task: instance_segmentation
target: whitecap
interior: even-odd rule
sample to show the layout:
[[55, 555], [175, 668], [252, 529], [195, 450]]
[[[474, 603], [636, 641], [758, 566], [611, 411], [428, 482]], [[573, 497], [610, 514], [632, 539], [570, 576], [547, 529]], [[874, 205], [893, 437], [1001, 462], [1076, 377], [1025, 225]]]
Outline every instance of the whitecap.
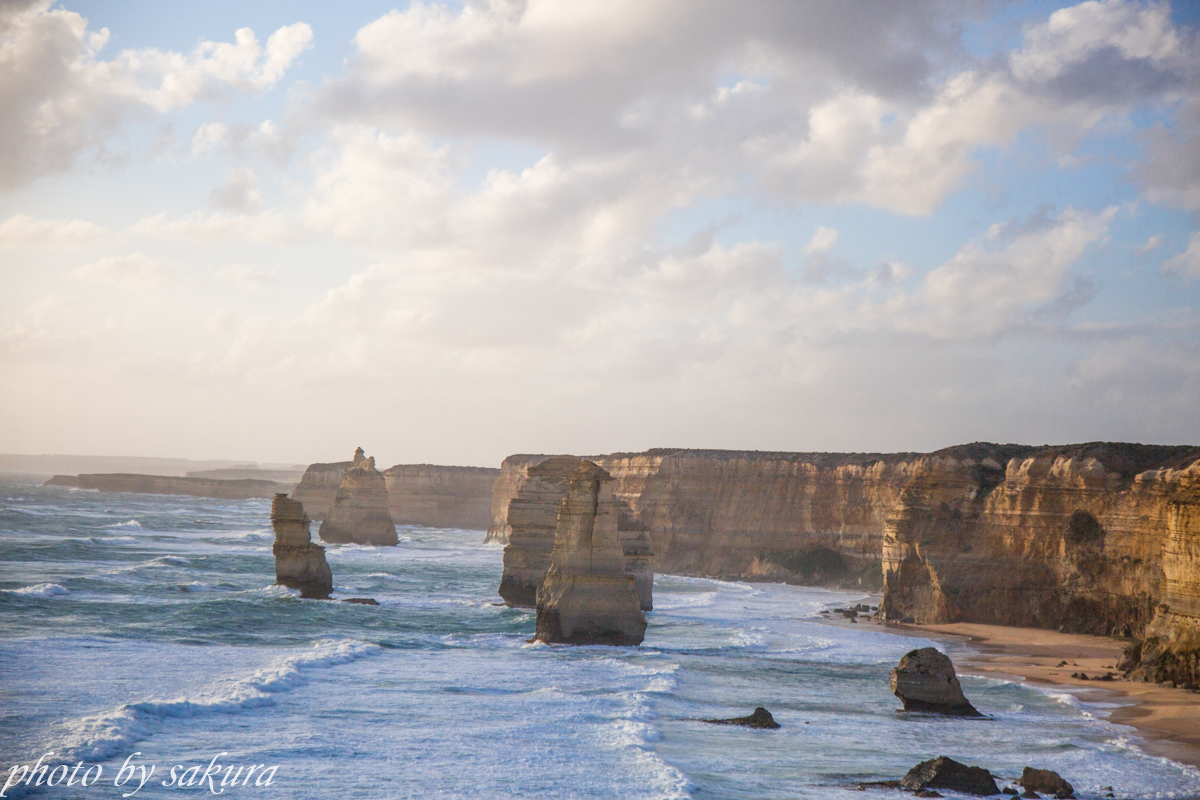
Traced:
[[69, 595], [70, 591], [61, 585], [53, 583], [42, 583], [26, 587], [14, 590], [7, 590], [12, 594], [25, 596], [49, 598]]
[[120, 523], [104, 526], [106, 529], [115, 530], [142, 530], [143, 526], [135, 519]]

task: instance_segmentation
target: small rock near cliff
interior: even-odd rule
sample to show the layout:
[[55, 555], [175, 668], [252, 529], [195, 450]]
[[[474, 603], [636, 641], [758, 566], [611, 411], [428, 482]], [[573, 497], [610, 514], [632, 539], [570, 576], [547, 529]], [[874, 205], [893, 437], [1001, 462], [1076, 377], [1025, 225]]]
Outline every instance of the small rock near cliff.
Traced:
[[1021, 779], [1018, 781], [1026, 790], [1050, 794], [1057, 798], [1069, 798], [1074, 796], [1073, 786], [1056, 772], [1049, 770], [1038, 769], [1026, 766], [1023, 771]]
[[754, 728], [765, 729], [777, 729], [781, 727], [774, 719], [770, 712], [762, 707], [756, 707], [751, 715], [744, 717], [721, 719], [704, 719], [705, 723], [724, 725], [737, 725]]
[[982, 716], [965, 697], [951, 661], [948, 657], [934, 648], [928, 647], [911, 651], [902, 658], [899, 664], [892, 672], [890, 683], [892, 692], [903, 701], [904, 711], [928, 712], [954, 716], [978, 717]]
[[966, 765], [944, 756], [919, 764], [912, 768], [901, 781], [901, 788], [912, 791], [932, 788], [945, 789], [981, 796], [995, 795], [1001, 793], [988, 770], [980, 767]]

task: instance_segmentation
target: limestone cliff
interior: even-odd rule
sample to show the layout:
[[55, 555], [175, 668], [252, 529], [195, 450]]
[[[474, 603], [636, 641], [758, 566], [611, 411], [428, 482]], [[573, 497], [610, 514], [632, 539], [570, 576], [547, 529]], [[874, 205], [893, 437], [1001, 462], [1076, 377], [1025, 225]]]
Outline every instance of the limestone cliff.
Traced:
[[525, 468], [525, 478], [515, 496], [507, 505], [508, 542], [503, 553], [503, 572], [499, 593], [509, 606], [535, 607], [538, 590], [549, 567], [557, 529], [559, 508], [566, 493], [571, 477], [582, 461], [578, 456], [553, 456]]
[[55, 475], [44, 485], [66, 486], [103, 492], [118, 492], [181, 495], [222, 499], [268, 498], [288, 487], [269, 480], [244, 479], [240, 480], [223, 480], [199, 478], [119, 473], [103, 474], [82, 474], [77, 476]]
[[546, 455], [533, 455], [520, 454], [509, 456], [503, 460], [498, 477], [493, 481], [490, 510], [490, 522], [484, 543], [493, 543], [508, 544], [511, 531], [508, 521], [508, 504], [517, 496], [527, 480], [529, 466], [535, 466], [550, 457]]
[[299, 590], [303, 598], [327, 599], [333, 590], [332, 575], [325, 557], [325, 548], [311, 542], [310, 521], [302, 504], [288, 498], [286, 494], [275, 494], [272, 500], [271, 518], [275, 536], [273, 551], [276, 563], [276, 583]]
[[310, 465], [305, 471], [299, 483], [292, 492], [292, 499], [303, 503], [311, 518], [318, 521], [324, 520], [346, 473], [366, 459], [361, 447], [356, 449], [353, 460], [346, 462], [318, 463]]
[[395, 524], [475, 530], [488, 530], [490, 519], [490, 505], [493, 485], [501, 473], [501, 469], [418, 464], [393, 466], [383, 472], [389, 499], [389, 508]]
[[618, 529], [618, 505], [612, 493], [612, 477], [593, 462], [583, 460], [571, 475], [566, 492], [559, 506], [550, 566], [536, 595], [537, 609], [536, 639], [549, 643], [639, 645], [643, 639], [647, 622], [640, 609], [633, 578], [626, 575], [625, 558]]
[[355, 465], [345, 473], [326, 518], [319, 528], [319, 537], [326, 542], [392, 546], [398, 544], [398, 536], [388, 508], [388, 494], [384, 477], [375, 467], [374, 458], [360, 458], [362, 450], [356, 452]]

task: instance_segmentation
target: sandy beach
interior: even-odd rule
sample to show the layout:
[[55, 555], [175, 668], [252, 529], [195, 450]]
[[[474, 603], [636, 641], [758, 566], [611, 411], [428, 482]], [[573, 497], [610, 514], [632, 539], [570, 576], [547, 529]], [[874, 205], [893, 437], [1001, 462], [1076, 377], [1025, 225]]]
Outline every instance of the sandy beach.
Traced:
[[1122, 704], [1108, 715], [1109, 721], [1134, 727], [1144, 738], [1143, 749], [1151, 754], [1167, 757], [1178, 762], [1200, 767], [1200, 693], [1117, 679], [1110, 682], [1073, 678], [1071, 673], [1084, 673], [1090, 678], [1116, 671], [1125, 643], [1112, 638], [1035, 629], [964, 623], [935, 625], [886, 625], [888, 630], [896, 633], [965, 642], [972, 646], [969, 655], [957, 654], [954, 661], [960, 674], [1003, 675], [1035, 683], [1068, 687], [1083, 701], [1115, 702]]

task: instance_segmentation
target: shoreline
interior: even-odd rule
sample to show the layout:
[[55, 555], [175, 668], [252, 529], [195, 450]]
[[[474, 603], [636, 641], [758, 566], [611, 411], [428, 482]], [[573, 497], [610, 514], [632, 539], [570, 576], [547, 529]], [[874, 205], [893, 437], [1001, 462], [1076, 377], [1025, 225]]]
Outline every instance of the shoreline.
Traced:
[[[1019, 682], [1067, 689], [1086, 705], [1118, 703], [1115, 708], [1089, 708], [1089, 713], [1135, 730], [1139, 738], [1138, 746], [1149, 755], [1161, 757], [1200, 769], [1200, 693], [1119, 679], [1111, 681], [1081, 680], [1070, 676], [1074, 671], [1093, 676], [1114, 672], [1123, 655], [1125, 642], [1108, 637], [1065, 633], [1049, 630], [968, 623], [930, 624], [887, 624], [872, 620], [875, 625], [897, 635], [919, 637], [965, 645], [967, 650], [954, 656], [957, 673], [989, 677], [1005, 676]], [[832, 624], [849, 627], [848, 621], [829, 620]]]

